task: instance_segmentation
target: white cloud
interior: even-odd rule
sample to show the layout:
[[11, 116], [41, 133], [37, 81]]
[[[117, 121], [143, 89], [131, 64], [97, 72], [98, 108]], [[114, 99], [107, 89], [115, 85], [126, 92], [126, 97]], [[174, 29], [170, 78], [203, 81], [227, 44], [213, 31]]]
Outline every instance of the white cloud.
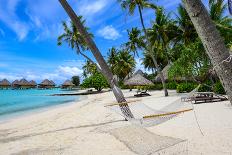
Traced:
[[60, 66], [58, 67], [58, 71], [61, 75], [62, 74], [66, 76], [71, 76], [78, 75], [82, 74], [82, 70], [77, 67], [62, 66]]
[[98, 35], [101, 36], [106, 39], [111, 40], [115, 40], [119, 38], [120, 36], [121, 38], [121, 36], [117, 30], [111, 25], [107, 26], [105, 26], [105, 27], [97, 31]]
[[94, 1], [84, 1], [83, 3], [79, 4], [80, 6], [79, 5], [78, 10], [79, 14], [85, 17], [90, 17], [103, 10], [107, 5], [108, 2], [109, 4], [109, 0], [95, 0], [97, 1], [92, 2]]
[[67, 66], [58, 66], [53, 72], [33, 71], [26, 71], [23, 73], [13, 73], [9, 72], [9, 73], [0, 72], [0, 80], [5, 78], [12, 82], [13, 81], [17, 79], [21, 79], [24, 78], [28, 80], [34, 80], [38, 82], [40, 82], [45, 79], [53, 80], [57, 82], [58, 83], [62, 83], [64, 80], [71, 79], [71, 77], [75, 75], [79, 75], [79, 77], [82, 73], [82, 71], [79, 67]]
[[0, 8], [0, 20], [4, 23], [17, 34], [19, 40], [24, 40], [27, 35], [29, 31], [29, 26], [24, 22], [20, 21], [18, 16], [17, 16], [15, 12], [16, 12], [16, 8], [20, 0], [7, 0], [9, 1], [0, 0], [0, 3], [5, 5], [1, 5]]

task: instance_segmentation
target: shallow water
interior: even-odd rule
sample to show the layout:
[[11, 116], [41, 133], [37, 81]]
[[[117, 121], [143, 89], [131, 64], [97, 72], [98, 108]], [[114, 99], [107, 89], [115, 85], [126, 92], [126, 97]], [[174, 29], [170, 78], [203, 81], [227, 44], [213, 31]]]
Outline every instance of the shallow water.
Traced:
[[71, 102], [77, 101], [81, 98], [77, 96], [48, 96], [52, 94], [67, 93], [67, 91], [63, 91], [59, 89], [43, 90], [34, 89], [30, 89], [28, 90], [0, 90], [0, 118], [11, 115], [22, 114], [22, 113], [47, 107], [70, 103]]

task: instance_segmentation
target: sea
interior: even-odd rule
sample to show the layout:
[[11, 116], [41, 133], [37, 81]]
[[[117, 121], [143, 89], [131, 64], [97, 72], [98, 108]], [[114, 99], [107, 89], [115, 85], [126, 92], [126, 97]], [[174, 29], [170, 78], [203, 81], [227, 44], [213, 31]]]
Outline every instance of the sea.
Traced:
[[69, 104], [73, 104], [80, 100], [80, 96], [52, 96], [52, 94], [75, 93], [72, 91], [66, 91], [59, 89], [47, 89], [43, 90], [37, 89], [15, 90], [12, 90], [8, 89], [10, 90], [0, 90], [0, 121], [3, 120], [11, 118], [16, 117], [29, 113], [61, 105]]

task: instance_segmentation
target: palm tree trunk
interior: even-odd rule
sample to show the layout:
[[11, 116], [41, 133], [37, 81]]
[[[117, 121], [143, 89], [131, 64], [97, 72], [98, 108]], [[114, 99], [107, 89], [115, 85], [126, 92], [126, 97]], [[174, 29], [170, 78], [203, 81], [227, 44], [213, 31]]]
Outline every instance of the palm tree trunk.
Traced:
[[188, 13], [201, 40], [208, 55], [223, 86], [228, 96], [231, 103], [232, 105], [232, 61], [228, 62], [222, 61], [226, 59], [230, 56], [229, 50], [226, 47], [224, 41], [217, 30], [215, 25], [211, 19], [206, 9], [201, 1], [202, 0], [182, 0]]
[[149, 48], [148, 53], [149, 51], [149, 55], [150, 55], [155, 66], [157, 70], [157, 72], [160, 77], [163, 87], [165, 96], [168, 96], [168, 92], [166, 86], [165, 80], [163, 74], [163, 73], [160, 69], [158, 65], [157, 61], [154, 55], [152, 46], [148, 38], [147, 32], [145, 27], [142, 13], [141, 7], [138, 3], [138, 7], [140, 18], [140, 19], [143, 29], [145, 35]]
[[59, 0], [59, 1], [69, 16], [80, 33], [80, 34], [84, 36], [85, 42], [86, 42], [97, 61], [100, 66], [103, 75], [105, 76], [111, 87], [115, 97], [118, 103], [122, 103], [124, 104], [120, 104], [120, 108], [123, 114], [126, 118], [134, 118], [134, 117], [129, 108], [128, 104], [124, 103], [126, 102], [126, 100], [121, 90], [118, 86], [116, 81], [113, 77], [113, 75], [104, 59], [96, 45], [92, 39], [88, 34], [81, 22], [73, 10], [67, 2], [66, 0]]

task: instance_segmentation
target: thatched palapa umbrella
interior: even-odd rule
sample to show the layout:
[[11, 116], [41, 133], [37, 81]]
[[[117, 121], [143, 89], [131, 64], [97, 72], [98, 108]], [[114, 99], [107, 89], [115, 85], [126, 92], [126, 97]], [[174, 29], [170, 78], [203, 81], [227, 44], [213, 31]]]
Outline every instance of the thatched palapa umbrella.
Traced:
[[153, 83], [149, 80], [144, 77], [140, 74], [137, 74], [133, 76], [129, 79], [124, 82], [125, 85], [132, 86], [140, 86], [153, 85]]
[[66, 80], [62, 85], [62, 88], [65, 89], [70, 89], [75, 86], [70, 80]]
[[7, 89], [11, 87], [11, 83], [6, 79], [2, 79], [4, 80], [0, 81], [0, 88], [5, 89]]

